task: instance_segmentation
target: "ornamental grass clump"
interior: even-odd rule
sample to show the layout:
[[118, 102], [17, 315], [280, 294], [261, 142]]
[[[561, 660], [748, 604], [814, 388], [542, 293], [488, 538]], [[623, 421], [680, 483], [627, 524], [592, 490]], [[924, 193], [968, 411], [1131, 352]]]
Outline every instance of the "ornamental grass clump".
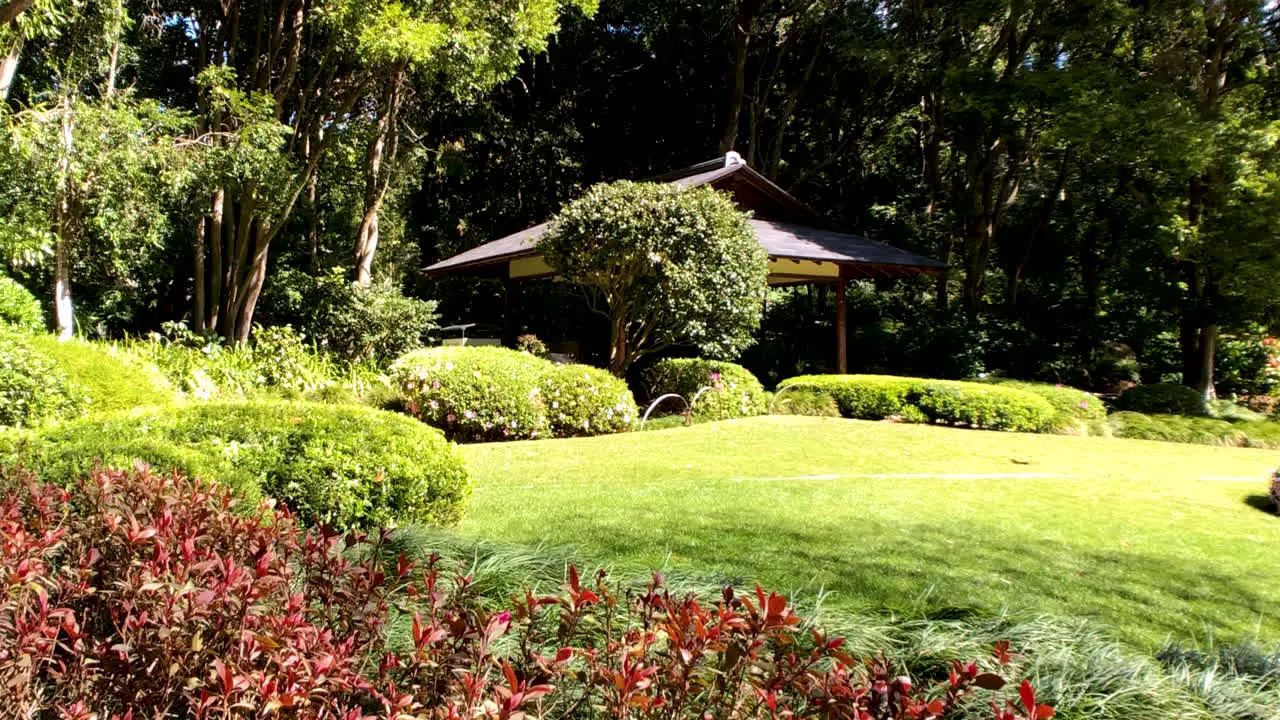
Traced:
[[558, 593], [519, 592], [505, 601], [482, 596], [470, 575], [449, 567], [435, 554], [418, 563], [402, 554], [385, 564], [380, 550], [392, 535], [337, 534], [324, 529], [303, 530], [286, 512], [265, 506], [243, 513], [225, 489], [171, 473], [97, 470], [68, 489], [17, 473], [0, 481], [0, 677], [5, 713], [14, 717], [107, 718], [191, 717], [195, 720], [283, 716], [303, 720], [590, 720], [701, 720], [731, 709], [735, 720], [820, 719], [896, 720], [982, 716], [999, 720], [1043, 720], [1054, 715], [1027, 681], [1006, 692], [1006, 677], [1014, 667], [1007, 643], [986, 649], [980, 660], [950, 660], [942, 673], [914, 680], [881, 653], [862, 657], [846, 649], [844, 640], [805, 623], [785, 596], [761, 589], [704, 596], [670, 591], [659, 576], [637, 592], [618, 593], [602, 573], [583, 579], [572, 565]]
[[762, 415], [768, 412], [769, 396], [757, 378], [742, 366], [730, 362], [697, 358], [668, 358], [655, 363], [645, 375], [651, 399], [670, 393], [678, 394], [691, 404], [691, 413], [699, 419], [722, 420]]

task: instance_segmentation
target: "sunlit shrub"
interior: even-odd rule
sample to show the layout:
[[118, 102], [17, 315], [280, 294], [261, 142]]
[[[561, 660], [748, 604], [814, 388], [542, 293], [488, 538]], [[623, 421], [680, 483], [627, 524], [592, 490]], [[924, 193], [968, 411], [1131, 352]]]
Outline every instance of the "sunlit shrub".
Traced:
[[116, 467], [128, 467], [136, 460], [218, 481], [248, 499], [263, 494], [281, 501], [308, 523], [325, 523], [340, 527], [386, 527], [409, 522], [448, 524], [458, 522], [470, 491], [461, 457], [439, 432], [398, 414], [355, 406], [273, 402], [212, 403], [126, 412], [88, 418], [39, 432], [0, 455], [38, 471], [48, 481], [69, 483], [100, 460]]
[[763, 590], [706, 597], [668, 591], [660, 577], [634, 595], [614, 591], [602, 574], [584, 581], [571, 565], [563, 589], [554, 595], [525, 591], [509, 599], [482, 597], [470, 576], [443, 566], [434, 554], [421, 566], [404, 556], [382, 563], [387, 537], [305, 532], [280, 512], [238, 513], [223, 489], [164, 473], [97, 471], [68, 490], [27, 477], [8, 478], [0, 508], [0, 678], [6, 713], [15, 717], [169, 717], [212, 718], [285, 716], [302, 720], [351, 720], [407, 718], [498, 720], [611, 718], [701, 720], [729, 707], [737, 720], [957, 718], [977, 705], [999, 720], [1042, 720], [1053, 716], [1025, 680], [1013, 696], [988, 694], [1003, 688], [1013, 655], [1005, 642], [980, 661], [944, 661], [944, 673], [914, 682], [881, 654], [867, 658], [850, 655], [843, 640], [806, 625], [785, 597]]
[[542, 403], [552, 432], [556, 437], [586, 436], [629, 431], [638, 420], [638, 410], [632, 393], [626, 382], [601, 369], [579, 364], [550, 365], [544, 369], [540, 383]]
[[1107, 408], [1101, 399], [1091, 393], [1068, 386], [1029, 382], [999, 378], [991, 378], [986, 381], [1003, 386], [1033, 393], [1045, 399], [1053, 408], [1055, 413], [1049, 428], [1052, 432], [1070, 434], [1088, 434], [1091, 425], [1095, 425], [1107, 417]]
[[646, 374], [651, 399], [670, 392], [680, 395], [692, 404], [692, 414], [703, 419], [724, 420], [765, 414], [768, 410], [768, 396], [758, 379], [743, 367], [730, 362], [692, 358], [671, 358], [658, 361]]
[[1245, 447], [1280, 448], [1280, 423], [1270, 421], [1252, 422], [1229, 422], [1213, 418], [1182, 415], [1145, 414], [1129, 411], [1121, 411], [1108, 416], [1107, 423], [1114, 436], [1133, 439], [1143, 439], [1185, 443]]
[[837, 417], [841, 415], [839, 406], [832, 394], [822, 389], [805, 387], [801, 385], [791, 385], [783, 392], [776, 394], [771, 402], [771, 413], [776, 414], [828, 417]]
[[89, 400], [89, 411], [94, 413], [171, 403], [174, 398], [174, 391], [164, 374], [153, 364], [123, 348], [108, 344], [77, 339], [61, 341], [51, 334], [30, 335], [30, 343], [42, 354], [52, 359], [73, 382], [83, 388]]
[[7, 324], [14, 329], [26, 332], [42, 332], [45, 328], [44, 316], [38, 300], [23, 286], [16, 281], [4, 275], [0, 275], [0, 324]]
[[73, 382], [54, 360], [35, 348], [31, 336], [21, 335], [0, 325], [0, 426], [29, 427], [48, 420], [78, 417], [86, 412], [89, 406], [89, 398], [84, 388]]

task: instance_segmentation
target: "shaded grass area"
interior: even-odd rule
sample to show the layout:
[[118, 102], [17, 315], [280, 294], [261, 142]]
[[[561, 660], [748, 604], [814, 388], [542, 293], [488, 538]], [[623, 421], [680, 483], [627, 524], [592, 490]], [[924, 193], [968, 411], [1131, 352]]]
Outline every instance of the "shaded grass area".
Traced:
[[846, 611], [887, 609], [915, 616], [939, 617], [978, 610], [1084, 620], [1149, 650], [1169, 639], [1280, 637], [1280, 570], [1273, 549], [1280, 540], [1280, 520], [1250, 505], [1280, 453], [1115, 439], [997, 433], [824, 418], [773, 416], [653, 432], [569, 440], [464, 446], [476, 486], [471, 510], [461, 530], [467, 535], [519, 543], [571, 544], [590, 557], [649, 567], [687, 568], [792, 591], [825, 589], [830, 606]]

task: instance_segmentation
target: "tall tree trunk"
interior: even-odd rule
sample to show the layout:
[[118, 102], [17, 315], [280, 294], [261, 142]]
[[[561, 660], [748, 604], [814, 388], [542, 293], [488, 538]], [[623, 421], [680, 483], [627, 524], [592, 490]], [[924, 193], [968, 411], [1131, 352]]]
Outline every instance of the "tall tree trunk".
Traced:
[[206, 328], [205, 323], [207, 318], [206, 297], [206, 217], [200, 214], [196, 222], [194, 236], [194, 281], [192, 323], [195, 332], [203, 334]]
[[1215, 371], [1215, 359], [1219, 333], [1219, 328], [1217, 324], [1209, 323], [1200, 328], [1199, 339], [1199, 375], [1196, 388], [1202, 395], [1207, 402], [1216, 399], [1214, 371]]
[[612, 316], [612, 326], [609, 369], [611, 373], [620, 378], [625, 377], [629, 364], [629, 360], [627, 348], [627, 332], [629, 323], [624, 313], [619, 313]]
[[6, 101], [9, 96], [20, 60], [24, 40], [21, 36], [16, 34], [4, 58], [0, 60], [0, 101]]
[[204, 326], [206, 332], [215, 332], [218, 326], [222, 301], [225, 271], [224, 264], [224, 212], [225, 188], [218, 188], [213, 197], [210, 225], [210, 289]]
[[738, 11], [732, 26], [734, 57], [731, 72], [731, 89], [729, 109], [720, 146], [720, 152], [724, 153], [733, 149], [737, 140], [742, 109], [744, 103], [746, 86], [746, 69], [753, 23], [763, 0], [741, 0]]
[[56, 201], [55, 220], [57, 227], [55, 254], [54, 292], [55, 315], [58, 339], [69, 340], [74, 334], [74, 314], [71, 289], [71, 248], [75, 232], [74, 225], [76, 221], [71, 208], [72, 198], [71, 156], [73, 151], [73, 121], [70, 97], [64, 97], [60, 122], [61, 130], [58, 193]]
[[271, 233], [265, 222], [259, 222], [254, 233], [254, 247], [248, 274], [245, 279], [235, 319], [235, 331], [232, 339], [235, 344], [242, 344], [248, 341], [251, 332], [254, 312], [265, 281], [268, 259], [268, 250]]
[[390, 185], [390, 173], [386, 166], [394, 163], [397, 143], [397, 118], [405, 72], [402, 68], [391, 78], [383, 112], [376, 127], [375, 135], [367, 153], [367, 181], [364, 216], [358, 232], [355, 251], [355, 280], [362, 287], [367, 287], [371, 281], [372, 265], [379, 241], [379, 214]]

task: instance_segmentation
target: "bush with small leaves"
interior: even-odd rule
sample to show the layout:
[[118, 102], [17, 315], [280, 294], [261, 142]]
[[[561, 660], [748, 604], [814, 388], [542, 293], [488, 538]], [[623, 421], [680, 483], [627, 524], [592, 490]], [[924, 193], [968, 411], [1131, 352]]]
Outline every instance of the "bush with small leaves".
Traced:
[[768, 412], [769, 397], [759, 380], [742, 366], [730, 362], [693, 358], [668, 358], [655, 363], [646, 374], [651, 399], [670, 393], [679, 394], [692, 404], [692, 414], [700, 419], [721, 420], [763, 415]]
[[540, 383], [543, 405], [551, 431], [556, 437], [588, 436], [629, 431], [637, 423], [639, 413], [632, 393], [626, 382], [601, 369], [579, 364], [565, 364], [546, 367]]
[[459, 521], [470, 491], [465, 467], [456, 449], [436, 430], [398, 414], [361, 407], [271, 401], [204, 404], [123, 412], [88, 418], [41, 431], [0, 448], [0, 458], [37, 470], [46, 481], [69, 483], [101, 461], [116, 467], [128, 467], [137, 459], [164, 470], [176, 469], [224, 484], [250, 500], [263, 494], [280, 500], [306, 522], [346, 527], [377, 528], [412, 522], [451, 524]]
[[89, 398], [84, 388], [73, 382], [54, 360], [35, 348], [31, 337], [0, 327], [0, 427], [30, 427], [50, 420], [72, 418], [84, 415], [89, 407]]
[[940, 674], [915, 682], [884, 656], [855, 657], [840, 638], [805, 623], [785, 596], [763, 590], [706, 597], [668, 590], [660, 576], [634, 594], [618, 591], [600, 574], [584, 581], [572, 565], [560, 593], [520, 592], [510, 599], [484, 597], [470, 575], [445, 566], [435, 554], [419, 565], [402, 554], [386, 563], [382, 558], [391, 534], [340, 536], [326, 530], [304, 531], [280, 511], [237, 512], [225, 489], [172, 474], [99, 470], [67, 489], [28, 477], [0, 478], [0, 563], [0, 680], [7, 716], [73, 719], [187, 717], [197, 720], [279, 716], [303, 720], [553, 720], [605, 718], [700, 720], [732, 707], [736, 720], [858, 718], [862, 720], [957, 719], [982, 706], [997, 720], [1044, 720], [1054, 715], [1025, 680], [1011, 693], [1002, 692], [1015, 656], [1003, 642], [979, 661], [946, 660]]
[[1035, 393], [982, 383], [870, 375], [809, 375], [784, 380], [779, 386], [801, 385], [824, 390], [833, 394], [844, 417], [870, 420], [895, 419], [907, 422], [930, 422], [985, 429], [1025, 432], [1043, 432], [1051, 426], [1055, 415], [1053, 405]]
[[55, 361], [74, 383], [82, 387], [89, 400], [89, 411], [96, 413], [171, 403], [176, 398], [172, 386], [162, 372], [152, 363], [126, 349], [112, 344], [75, 339], [60, 341], [52, 334], [30, 335], [30, 342], [41, 353]]
[[1209, 413], [1203, 395], [1194, 389], [1186, 386], [1172, 383], [1159, 383], [1133, 387], [1120, 395], [1116, 402], [1116, 409], [1151, 414], [1164, 414], [1194, 416], [1204, 416]]
[[548, 435], [548, 426], [540, 382], [550, 362], [525, 353], [498, 347], [445, 346], [418, 350], [401, 357], [391, 368], [393, 378], [412, 414], [423, 422], [443, 430], [449, 437], [461, 441], [483, 441], [536, 438]]
[[17, 330], [25, 332], [42, 332], [45, 328], [45, 322], [39, 301], [23, 286], [16, 281], [4, 275], [0, 275], [0, 324], [6, 324]]
[[1055, 414], [1049, 428], [1051, 432], [1065, 434], [1090, 434], [1091, 426], [1097, 427], [1098, 423], [1107, 417], [1107, 406], [1094, 394], [1068, 386], [1014, 380], [1002, 378], [988, 378], [986, 382], [1033, 393], [1043, 398], [1053, 406]]

